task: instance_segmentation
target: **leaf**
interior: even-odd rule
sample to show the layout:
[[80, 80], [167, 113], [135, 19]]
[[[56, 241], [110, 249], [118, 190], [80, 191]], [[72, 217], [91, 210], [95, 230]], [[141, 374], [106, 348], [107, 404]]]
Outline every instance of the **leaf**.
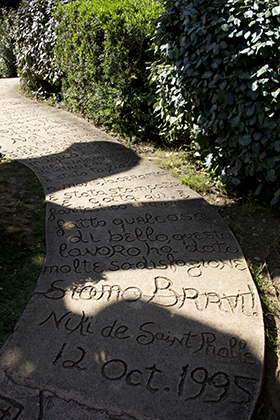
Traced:
[[239, 78], [243, 80], [249, 80], [251, 77], [249, 73], [247, 72], [242, 72], [242, 70], [239, 74]]
[[273, 182], [276, 180], [276, 171], [274, 169], [270, 169], [267, 173], [268, 179]]
[[280, 5], [275, 7], [272, 9], [272, 14], [273, 16], [277, 16], [280, 15]]
[[261, 146], [259, 142], [255, 143], [253, 143], [253, 147], [252, 148], [254, 152], [258, 154], [260, 150]]
[[213, 61], [211, 65], [212, 68], [214, 69], [218, 69], [219, 65], [216, 61]]
[[171, 117], [170, 116], [169, 121], [171, 125], [175, 123], [176, 122], [178, 118], [176, 117]]
[[235, 185], [238, 186], [236, 185], [240, 185], [241, 182], [240, 179], [236, 178], [231, 178], [231, 182]]
[[274, 147], [277, 152], [280, 152], [280, 140], [279, 140], [275, 142], [274, 143]]
[[[273, 199], [271, 200], [270, 205], [272, 206], [276, 205], [279, 201], [280, 188], [275, 195]], [[276, 194], [277, 194], [279, 195], [276, 196]]]
[[203, 80], [204, 79], [212, 77], [213, 73], [210, 71], [206, 71], [202, 76]]
[[272, 168], [275, 166], [275, 161], [276, 161], [275, 157], [270, 157], [266, 162], [269, 167]]
[[214, 88], [212, 87], [216, 86], [217, 81], [214, 79], [208, 84], [208, 88]]
[[271, 93], [274, 98], [276, 98], [280, 93], [280, 88], [277, 89], [277, 90]]
[[244, 15], [245, 18], [252, 18], [254, 16], [254, 12], [251, 10], [249, 10], [245, 12]]
[[256, 115], [254, 115], [252, 119], [249, 121], [249, 125], [254, 125], [256, 123], [257, 119]]
[[236, 17], [235, 19], [234, 17], [234, 23], [238, 28], [240, 26], [241, 22], [241, 20], [240, 19]]
[[219, 53], [220, 49], [220, 45], [215, 43], [213, 49], [214, 56], [215, 55], [217, 55]]
[[234, 97], [232, 93], [231, 92], [227, 92], [225, 95], [225, 99], [226, 103], [231, 104], [235, 103], [234, 102]]
[[256, 140], [256, 141], [260, 140], [262, 136], [260, 132], [255, 132], [253, 136], [254, 140]]
[[249, 145], [251, 142], [251, 136], [248, 134], [246, 134], [242, 136], [239, 138], [239, 142], [243, 147], [244, 145], [244, 147]]
[[255, 105], [253, 105], [248, 108], [246, 113], [247, 117], [251, 117], [253, 114], [255, 110]]
[[210, 114], [214, 113], [215, 112], [217, 108], [217, 104], [214, 104], [210, 110], [210, 112], [209, 110]]
[[276, 198], [280, 197], [280, 189], [278, 189], [275, 194], [274, 197]]
[[252, 84], [251, 88], [253, 92], [257, 90], [258, 88], [258, 82], [256, 79]]
[[247, 54], [251, 51], [251, 47], [248, 47], [240, 51], [240, 54]]
[[259, 195], [261, 193], [263, 186], [263, 184], [259, 184], [255, 191], [255, 195]]
[[277, 126], [276, 122], [273, 122], [273, 121], [269, 123], [268, 126], [269, 129], [272, 130]]
[[240, 123], [240, 118], [241, 117], [237, 116], [231, 120], [231, 123], [232, 127], [237, 127]]
[[176, 46], [173, 51], [173, 57], [177, 60], [179, 57], [179, 50]]
[[250, 95], [253, 101], [255, 101], [257, 98], [259, 94], [259, 92], [257, 89], [256, 91], [252, 91]]
[[265, 65], [260, 69], [258, 70], [256, 74], [257, 76], [258, 77], [265, 73], [268, 70], [269, 66], [267, 63], [266, 65]]

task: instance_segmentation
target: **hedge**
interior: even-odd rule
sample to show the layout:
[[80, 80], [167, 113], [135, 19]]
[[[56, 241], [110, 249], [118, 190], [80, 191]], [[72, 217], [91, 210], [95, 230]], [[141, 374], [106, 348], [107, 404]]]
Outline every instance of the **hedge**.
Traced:
[[4, 9], [0, 9], [0, 77], [17, 77], [17, 71], [15, 51], [15, 41], [14, 26], [16, 18], [16, 13], [12, 10], [9, 11], [3, 8]]
[[171, 141], [192, 141], [197, 155], [204, 156], [205, 164], [214, 171], [231, 189], [241, 188], [250, 194], [262, 195], [270, 200], [272, 205], [279, 202], [280, 192], [280, 101], [280, 7], [277, 0], [264, 1], [254, 0], [180, 0], [176, 1], [166, 0], [166, 12], [160, 17], [155, 38], [155, 51], [162, 56], [153, 66], [153, 80], [157, 85], [157, 101], [155, 105], [155, 111], [161, 122], [161, 133]]
[[54, 12], [58, 2], [57, 0], [30, 0], [22, 2], [17, 12], [17, 23], [15, 27], [16, 49], [15, 48], [19, 76], [26, 87], [31, 91], [36, 92], [36, 97], [47, 98], [52, 93], [59, 93], [61, 88], [61, 73], [56, 64], [55, 50], [56, 40], [56, 22], [54, 18]]
[[98, 124], [103, 124], [112, 129], [132, 136], [139, 136], [143, 138], [154, 127], [154, 119], [152, 106], [153, 100], [153, 90], [147, 81], [149, 73], [146, 67], [146, 61], [154, 61], [154, 55], [150, 48], [151, 40], [151, 34], [154, 29], [154, 25], [163, 9], [160, 3], [154, 0], [118, 0], [113, 2], [109, 0], [83, 1], [79, 0], [67, 5], [61, 5], [58, 9], [56, 16], [58, 22], [56, 52], [57, 64], [63, 73], [62, 91], [65, 105], [68, 109], [81, 113]]

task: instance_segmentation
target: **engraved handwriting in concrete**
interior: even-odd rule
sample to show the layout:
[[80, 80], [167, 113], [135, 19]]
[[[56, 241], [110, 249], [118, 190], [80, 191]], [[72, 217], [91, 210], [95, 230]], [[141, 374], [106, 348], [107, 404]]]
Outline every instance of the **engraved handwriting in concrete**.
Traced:
[[12, 399], [0, 394], [0, 419], [3, 420], [15, 420], [19, 418], [21, 414], [24, 409], [24, 406], [16, 401]]
[[183, 287], [178, 291], [173, 286], [173, 282], [166, 277], [156, 276], [153, 282], [153, 289], [151, 294], [149, 294], [137, 286], [129, 286], [125, 288], [118, 284], [112, 285], [107, 284], [96, 285], [88, 280], [86, 285], [73, 285], [72, 288], [63, 288], [64, 279], [53, 281], [50, 288], [46, 291], [41, 293], [45, 298], [55, 300], [62, 299], [66, 295], [73, 300], [82, 300], [93, 301], [103, 299], [108, 302], [115, 302], [120, 301], [131, 302], [135, 302], [139, 300], [159, 306], [166, 307], [175, 307], [179, 310], [185, 306], [190, 305], [191, 308], [201, 312], [213, 308], [224, 313], [241, 313], [246, 316], [257, 316], [255, 297], [255, 292], [248, 283], [246, 291], [246, 289], [235, 294], [219, 293], [212, 291], [202, 291], [194, 287]]
[[[205, 268], [222, 270], [230, 267], [240, 271], [247, 269], [244, 259], [232, 258], [232, 254], [237, 256], [239, 251], [235, 244], [231, 233], [216, 230], [188, 231], [181, 233], [172, 233], [166, 230], [166, 226], [182, 222], [194, 220], [205, 220], [204, 213], [189, 214], [182, 212], [178, 214], [172, 213], [165, 215], [153, 215], [148, 212], [140, 216], [129, 216], [114, 218], [109, 221], [104, 218], [90, 216], [73, 220], [62, 219], [65, 210], [50, 209], [49, 221], [54, 222], [53, 229], [61, 241], [58, 245], [57, 253], [65, 262], [58, 265], [44, 265], [43, 273], [85, 273], [111, 271], [159, 268], [166, 271], [169, 267], [174, 271], [185, 266], [187, 275], [191, 277], [198, 277], [202, 275]], [[213, 258], [204, 258], [205, 254], [212, 254]]]
[[103, 364], [101, 371], [102, 377], [109, 381], [125, 381], [127, 385], [135, 387], [142, 386], [149, 392], [153, 394], [159, 392], [171, 392], [176, 393], [178, 397], [188, 401], [200, 399], [201, 403], [212, 404], [220, 403], [226, 400], [228, 404], [241, 405], [250, 403], [252, 399], [253, 390], [251, 389], [257, 381], [257, 379], [249, 376], [231, 375], [223, 371], [210, 372], [204, 366], [199, 366], [193, 369], [189, 369], [189, 364], [183, 365], [178, 375], [178, 385], [176, 390], [169, 387], [168, 378], [164, 373], [164, 368], [158, 366], [155, 362], [153, 366], [132, 368], [122, 359], [111, 359]]

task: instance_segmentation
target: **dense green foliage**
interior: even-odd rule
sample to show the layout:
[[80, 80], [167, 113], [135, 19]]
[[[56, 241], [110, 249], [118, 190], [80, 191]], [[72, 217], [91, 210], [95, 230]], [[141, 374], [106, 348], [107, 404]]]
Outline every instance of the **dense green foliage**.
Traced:
[[60, 91], [60, 72], [56, 64], [54, 47], [56, 43], [56, 22], [53, 15], [54, 10], [57, 5], [57, 0], [31, 0], [27, 1], [23, 1], [17, 13], [17, 23], [15, 32], [16, 40], [16, 53], [19, 76], [26, 85], [28, 89], [36, 91], [38, 96], [45, 97], [52, 93]]
[[171, 140], [193, 138], [197, 154], [206, 154], [206, 164], [220, 174], [223, 181], [234, 187], [238, 186], [247, 189], [256, 194], [269, 193], [272, 203], [279, 201], [280, 189], [280, 115], [279, 110], [280, 78], [279, 74], [280, 36], [280, 7], [278, 1], [238, 0], [179, 0], [175, 2], [167, 0], [165, 13], [160, 18], [155, 38], [156, 50], [163, 58], [153, 66], [153, 80], [157, 85], [157, 101], [155, 110], [162, 120], [162, 133]]
[[148, 79], [148, 72], [146, 68], [146, 62], [154, 59], [150, 46], [151, 33], [154, 23], [163, 9], [159, 2], [152, 0], [100, 0], [84, 1], [78, 0], [68, 5], [64, 5], [59, 8], [56, 17], [59, 23], [57, 30], [57, 63], [63, 74], [63, 85], [62, 89], [64, 102], [69, 109], [82, 113], [98, 124], [102, 124], [133, 137], [135, 135], [142, 137], [153, 125], [152, 92]]
[[14, 51], [15, 45], [14, 24], [16, 15], [14, 11], [8, 11], [2, 8], [0, 18], [0, 77], [17, 77], [16, 59]]
[[37, 97], [62, 94], [65, 107], [72, 111], [78, 112], [95, 122], [133, 138], [151, 139], [160, 133], [165, 141], [191, 145], [196, 157], [233, 189], [239, 188], [247, 193], [259, 195], [276, 204], [280, 202], [280, 28], [280, 6], [277, 0], [168, 0], [162, 5], [163, 0], [60, 0], [23, 0], [15, 20], [13, 12], [2, 17], [0, 47], [6, 74], [11, 75], [9, 68], [15, 70], [14, 51], [15, 39], [18, 73], [28, 89], [36, 92]]

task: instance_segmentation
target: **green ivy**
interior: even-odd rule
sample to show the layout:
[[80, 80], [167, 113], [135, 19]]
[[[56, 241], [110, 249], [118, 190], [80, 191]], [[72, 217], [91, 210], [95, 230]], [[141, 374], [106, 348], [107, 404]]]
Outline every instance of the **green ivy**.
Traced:
[[56, 51], [57, 65], [63, 72], [63, 83], [62, 88], [64, 103], [69, 109], [83, 114], [98, 124], [103, 124], [112, 129], [133, 136], [143, 137], [149, 129], [154, 126], [153, 110], [151, 106], [154, 100], [153, 91], [148, 81], [149, 72], [146, 68], [146, 62], [154, 59], [153, 53], [150, 48], [150, 35], [154, 28], [154, 24], [164, 8], [155, 0], [99, 0], [85, 1], [79, 0], [67, 5], [61, 5], [57, 11], [56, 18], [58, 22]]
[[1, 65], [0, 73], [0, 77], [16, 77], [17, 75], [16, 59], [15, 52], [15, 40], [14, 29], [16, 17], [16, 13], [12, 10], [8, 11], [4, 9], [0, 9], [0, 67]]
[[280, 115], [279, 111], [280, 77], [280, 7], [277, 0], [264, 1], [252, 0], [179, 0], [175, 2], [167, 0], [165, 5], [166, 11], [160, 17], [154, 41], [155, 51], [162, 57], [152, 67], [152, 80], [157, 86], [157, 100], [155, 106], [155, 112], [160, 120], [162, 134], [170, 140], [193, 141], [192, 145], [198, 155], [204, 156], [206, 164], [213, 170], [232, 188], [238, 187], [251, 190], [257, 195], [269, 196], [272, 204], [279, 202], [280, 194]]
[[27, 87], [30, 91], [35, 91], [37, 95], [43, 98], [48, 96], [52, 93], [59, 92], [61, 83], [61, 73], [56, 64], [55, 50], [56, 40], [56, 22], [54, 19], [53, 14], [58, 2], [57, 0], [31, 0], [22, 2], [17, 12], [17, 24], [15, 28], [16, 48], [16, 55], [19, 75]]

